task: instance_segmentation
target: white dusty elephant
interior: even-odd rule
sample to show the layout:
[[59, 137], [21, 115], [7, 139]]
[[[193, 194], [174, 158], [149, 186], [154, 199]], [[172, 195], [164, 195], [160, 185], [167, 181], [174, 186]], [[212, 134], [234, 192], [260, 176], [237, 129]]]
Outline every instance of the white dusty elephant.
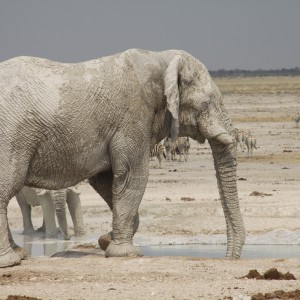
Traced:
[[43, 213], [43, 225], [42, 227], [45, 231], [46, 238], [56, 237], [58, 232], [56, 224], [55, 215], [56, 214], [58, 223], [63, 236], [66, 240], [70, 239], [70, 233], [68, 228], [66, 212], [66, 204], [68, 205], [69, 211], [73, 222], [75, 234], [76, 236], [80, 236], [85, 233], [79, 191], [72, 187], [65, 189], [51, 191], [43, 189], [36, 189], [24, 186], [20, 192], [16, 194], [16, 198], [21, 209], [23, 218], [24, 234], [32, 234], [34, 230], [31, 217], [31, 206], [41, 206]]
[[202, 144], [207, 139], [212, 149], [217, 180], [227, 228], [227, 258], [239, 258], [245, 237], [245, 232], [239, 205], [236, 180], [236, 160], [234, 148], [234, 128], [223, 103], [221, 95], [204, 65], [194, 57], [183, 51], [173, 50], [160, 52], [132, 49], [115, 55], [76, 64], [66, 64], [33, 57], [18, 57], [0, 63], [0, 259], [0, 267], [18, 265], [23, 257], [23, 252], [13, 244], [7, 221], [7, 207], [9, 200], [19, 192], [24, 185], [44, 189], [62, 189], [74, 185], [87, 178], [92, 186], [107, 203], [111, 209], [113, 214], [111, 241], [105, 252], [106, 257], [119, 256], [137, 256], [141, 254], [138, 248], [133, 246], [133, 237], [139, 225], [138, 210], [148, 180], [150, 152], [154, 145], [167, 136], [188, 136]]

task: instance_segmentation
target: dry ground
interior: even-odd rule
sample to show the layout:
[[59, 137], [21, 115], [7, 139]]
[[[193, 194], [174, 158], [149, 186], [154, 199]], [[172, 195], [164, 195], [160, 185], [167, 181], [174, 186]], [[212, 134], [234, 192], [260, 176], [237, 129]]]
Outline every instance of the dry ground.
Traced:
[[[250, 295], [260, 292], [265, 293], [277, 290], [291, 291], [300, 288], [300, 255], [287, 259], [243, 259], [235, 261], [215, 259], [179, 257], [104, 258], [102, 251], [93, 247], [96, 243], [96, 237], [110, 229], [111, 215], [103, 201], [87, 184], [81, 184], [80, 188], [87, 234], [81, 241], [82, 247], [75, 243], [72, 250], [63, 252], [55, 257], [30, 257], [19, 266], [0, 270], [0, 299], [6, 299], [8, 295], [23, 295], [45, 299], [222, 299], [229, 297], [236, 299], [249, 299]], [[291, 233], [293, 243], [300, 244], [300, 128], [296, 128], [290, 119], [296, 110], [300, 111], [300, 97], [296, 94], [256, 94], [239, 95], [235, 93], [225, 95], [224, 100], [229, 112], [237, 127], [251, 131], [257, 138], [257, 149], [252, 158], [247, 158], [246, 153], [238, 152], [238, 185], [241, 208], [249, 242], [271, 234], [273, 240], [282, 239], [280, 232]], [[140, 208], [141, 224], [134, 242], [141, 245], [165, 243], [193, 242], [219, 235], [225, 234], [225, 223], [219, 198], [210, 150], [207, 143], [200, 145], [193, 141], [189, 162], [164, 162], [164, 169], [157, 169], [158, 161], [151, 162], [151, 172], [146, 192]], [[240, 278], [254, 268], [263, 273], [273, 267], [284, 273], [288, 272], [293, 273], [297, 280], [285, 281], [271, 280], [271, 281]], [[9, 204], [9, 221], [13, 231], [22, 228], [21, 214], [14, 198]], [[40, 226], [41, 212], [39, 208], [34, 208], [34, 223]], [[249, 195], [254, 191], [259, 192], [254, 196]], [[182, 201], [184, 197], [192, 201]]]

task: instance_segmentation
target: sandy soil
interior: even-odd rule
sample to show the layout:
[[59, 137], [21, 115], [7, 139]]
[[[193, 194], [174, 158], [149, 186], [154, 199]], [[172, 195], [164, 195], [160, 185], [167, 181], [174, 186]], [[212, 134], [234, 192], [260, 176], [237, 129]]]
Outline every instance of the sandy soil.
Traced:
[[[300, 254], [290, 258], [228, 260], [188, 257], [171, 257], [105, 258], [103, 252], [96, 245], [96, 237], [111, 229], [111, 214], [104, 202], [87, 184], [81, 184], [80, 189], [87, 234], [81, 241], [75, 240], [71, 247], [53, 257], [31, 256], [20, 265], [12, 268], [0, 269], [0, 299], [7, 299], [8, 295], [23, 295], [44, 299], [227, 299], [250, 299], [250, 296], [258, 292], [265, 293], [277, 290], [291, 291], [300, 288]], [[252, 158], [247, 158], [246, 153], [238, 152], [238, 183], [240, 203], [247, 233], [247, 243], [277, 243], [300, 244], [300, 130], [289, 120], [295, 111], [300, 111], [300, 97], [285, 95], [272, 96], [259, 95], [255, 96], [226, 96], [225, 101], [227, 108], [237, 127], [251, 131], [257, 138], [257, 148]], [[225, 222], [219, 198], [213, 166], [211, 152], [207, 143], [200, 145], [193, 141], [188, 163], [164, 161], [163, 169], [159, 169], [157, 160], [151, 162], [151, 172], [146, 192], [140, 208], [140, 227], [134, 241], [139, 245], [153, 245], [179, 243], [212, 242], [224, 240], [225, 234]], [[253, 269], [257, 269], [261, 274], [273, 267], [284, 273], [288, 272], [293, 273], [297, 280], [260, 280], [240, 278]], [[22, 225], [21, 213], [14, 198], [9, 204], [9, 222], [12, 229], [21, 231]], [[41, 223], [41, 208], [33, 208], [33, 220], [37, 228]], [[254, 191], [258, 192], [255, 196], [249, 195]]]

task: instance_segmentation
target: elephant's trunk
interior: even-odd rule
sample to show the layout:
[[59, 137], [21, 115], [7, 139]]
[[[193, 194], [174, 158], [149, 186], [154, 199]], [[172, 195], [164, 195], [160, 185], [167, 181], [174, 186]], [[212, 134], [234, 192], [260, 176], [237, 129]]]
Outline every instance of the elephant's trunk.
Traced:
[[51, 191], [56, 213], [57, 218], [60, 229], [64, 237], [64, 239], [70, 239], [67, 222], [66, 211], [66, 199], [67, 195], [65, 189], [60, 189], [62, 190]]
[[74, 188], [70, 188], [68, 189], [67, 190], [67, 202], [68, 206], [72, 219], [74, 227], [75, 235], [78, 236], [84, 235], [85, 233], [84, 225], [83, 220], [81, 204], [79, 194], [80, 196], [80, 192]]
[[231, 258], [238, 258], [240, 257], [245, 238], [245, 230], [240, 210], [237, 190], [236, 173], [236, 167], [235, 148], [233, 143], [225, 145], [220, 143], [217, 139], [211, 139], [209, 142], [211, 146], [213, 154], [215, 167], [219, 190], [220, 197], [225, 217], [227, 229], [227, 250], [226, 257]]

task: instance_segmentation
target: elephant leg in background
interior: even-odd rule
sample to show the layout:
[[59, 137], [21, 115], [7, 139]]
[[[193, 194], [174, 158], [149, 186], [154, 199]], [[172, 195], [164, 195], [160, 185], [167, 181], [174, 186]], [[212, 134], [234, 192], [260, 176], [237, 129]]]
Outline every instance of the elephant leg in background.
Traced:
[[75, 236], [81, 236], [85, 234], [84, 224], [80, 198], [80, 193], [78, 192], [73, 188], [69, 188], [68, 190], [67, 188], [67, 200], [66, 200], [70, 213], [73, 223], [75, 234]]
[[46, 238], [52, 238], [57, 236], [58, 230], [56, 225], [55, 216], [55, 209], [53, 201], [52, 201], [50, 193], [46, 193], [41, 195], [37, 194], [37, 198], [42, 208], [45, 225], [46, 230], [45, 234]]
[[[90, 184], [101, 197], [103, 198], [113, 212], [112, 192], [113, 182], [113, 174], [110, 170], [109, 172], [104, 172], [100, 173], [89, 179]], [[110, 232], [105, 234], [101, 236], [98, 240], [99, 245], [102, 250], [106, 250], [110, 243], [113, 238], [113, 233], [112, 231]], [[134, 218], [133, 229], [133, 235], [135, 234], [138, 229], [139, 223], [139, 216], [138, 212], [137, 212]]]
[[29, 205], [24, 197], [24, 196], [21, 192], [17, 194], [15, 196], [20, 207], [23, 219], [23, 226], [24, 230], [23, 231], [24, 234], [30, 234], [34, 233], [34, 230], [31, 217], [31, 205]]
[[46, 230], [45, 220], [43, 216], [43, 222], [41, 226], [42, 227], [37, 228], [37, 231], [41, 232], [45, 232]]

